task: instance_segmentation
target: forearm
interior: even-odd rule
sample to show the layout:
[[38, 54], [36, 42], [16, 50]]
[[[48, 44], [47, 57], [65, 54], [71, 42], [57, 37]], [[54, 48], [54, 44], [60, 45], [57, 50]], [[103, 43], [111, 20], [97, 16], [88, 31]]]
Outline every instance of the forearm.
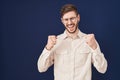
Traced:
[[92, 50], [92, 57], [93, 63], [97, 70], [101, 73], [105, 73], [107, 69], [107, 60], [105, 58], [103, 53], [101, 53], [99, 46], [100, 45], [98, 45], [96, 50]]
[[39, 72], [45, 72], [53, 63], [53, 59], [52, 52], [45, 49], [44, 49], [39, 58], [38, 61], [37, 65], [38, 67]]

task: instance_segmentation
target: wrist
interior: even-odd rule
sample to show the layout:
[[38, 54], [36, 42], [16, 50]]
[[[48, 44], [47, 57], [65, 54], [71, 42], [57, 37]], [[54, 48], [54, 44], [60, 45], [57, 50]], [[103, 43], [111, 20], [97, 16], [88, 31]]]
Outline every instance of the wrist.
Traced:
[[47, 45], [45, 48], [49, 51], [51, 50], [51, 47], [50, 49]]

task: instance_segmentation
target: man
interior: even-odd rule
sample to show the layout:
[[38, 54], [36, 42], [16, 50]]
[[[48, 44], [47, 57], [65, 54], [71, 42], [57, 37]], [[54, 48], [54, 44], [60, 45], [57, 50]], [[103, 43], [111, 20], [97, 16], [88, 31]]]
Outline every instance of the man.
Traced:
[[65, 4], [61, 9], [61, 20], [65, 27], [65, 29], [64, 33], [57, 36], [53, 35], [49, 35], [47, 44], [44, 49], [40, 57], [39, 56], [38, 65], [38, 70], [41, 72], [45, 72], [53, 63], [54, 65], [54, 79], [57, 80], [91, 80], [91, 65], [93, 64], [96, 69], [101, 73], [105, 73], [107, 69], [107, 62], [105, 58], [103, 53], [100, 50], [99, 44], [97, 42], [94, 36], [94, 34], [86, 34], [81, 32], [78, 27], [78, 23], [80, 22], [80, 16], [77, 9], [74, 5], [70, 4]]

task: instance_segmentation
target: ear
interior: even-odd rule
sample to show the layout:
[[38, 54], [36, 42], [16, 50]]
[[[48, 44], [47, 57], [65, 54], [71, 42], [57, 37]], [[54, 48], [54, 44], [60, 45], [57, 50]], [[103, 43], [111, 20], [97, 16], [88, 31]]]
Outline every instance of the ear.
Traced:
[[61, 17], [61, 21], [64, 25], [63, 19]]
[[78, 14], [78, 20], [80, 23], [80, 14]]

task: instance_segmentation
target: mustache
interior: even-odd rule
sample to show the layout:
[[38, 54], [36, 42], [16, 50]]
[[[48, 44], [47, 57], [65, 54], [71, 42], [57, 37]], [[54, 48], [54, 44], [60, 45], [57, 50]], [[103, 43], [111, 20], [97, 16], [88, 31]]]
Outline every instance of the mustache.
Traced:
[[65, 26], [69, 26], [74, 25], [76, 24], [68, 24]]

